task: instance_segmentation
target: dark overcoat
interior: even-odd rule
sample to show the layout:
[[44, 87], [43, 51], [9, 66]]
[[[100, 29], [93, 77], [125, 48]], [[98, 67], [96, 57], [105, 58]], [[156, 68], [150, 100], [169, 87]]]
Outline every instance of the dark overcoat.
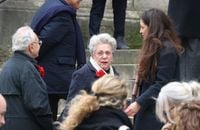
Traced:
[[181, 56], [180, 59], [180, 78], [182, 81], [186, 81], [195, 80], [200, 82], [200, 32], [200, 9], [199, 4], [200, 6], [200, 1], [198, 0], [169, 0], [169, 2], [168, 13], [172, 20], [173, 20], [182, 42], [183, 47], [184, 45], [185, 51]]
[[129, 118], [128, 117], [122, 110], [108, 107], [100, 107], [100, 109], [92, 113], [89, 117], [84, 119], [82, 123], [74, 130], [118, 130], [120, 127], [125, 125], [131, 129], [132, 129], [132, 125]]
[[181, 37], [198, 38], [200, 38], [200, 24], [199, 26], [200, 20], [200, 7], [199, 9], [200, 1], [198, 0], [169, 0], [168, 13], [168, 14], [172, 19], [173, 20], [178, 32]]
[[138, 112], [134, 121], [134, 130], [161, 130], [163, 124], [156, 118], [155, 111], [155, 101], [152, 97], [157, 97], [160, 90], [164, 85], [170, 82], [179, 80], [179, 57], [175, 49], [176, 48], [171, 47], [170, 42], [166, 41], [162, 43], [164, 44], [164, 48], [159, 50], [159, 54], [157, 70], [156, 77], [154, 81], [148, 83], [143, 81], [140, 87], [140, 92], [139, 97], [136, 98], [136, 100], [141, 106], [141, 108], [139, 112]]
[[80, 29], [76, 19], [76, 10], [72, 7], [67, 4], [64, 0], [47, 0], [44, 4], [38, 11], [34, 17], [31, 25], [33, 29], [42, 41], [43, 42], [39, 52], [39, 56], [37, 59], [40, 65], [44, 66], [46, 74], [44, 79], [47, 84], [48, 94], [67, 94], [72, 74], [76, 69], [76, 62], [78, 65], [78, 67], [82, 66], [86, 61], [84, 45]]
[[7, 61], [2, 69], [0, 76], [0, 93], [5, 97], [7, 104], [7, 111], [5, 115], [6, 124], [0, 130], [53, 130], [51, 112], [48, 100], [48, 95], [46, 89], [46, 85], [36, 68], [36, 61], [21, 52], [15, 52], [13, 56]]
[[[68, 95], [67, 99], [68, 101], [72, 99], [80, 90], [84, 90], [90, 93], [91, 91], [92, 83], [100, 77], [97, 77], [96, 74], [96, 70], [92, 65], [90, 62], [86, 62], [88, 63], [86, 64], [81, 68], [73, 73], [72, 80], [70, 86]], [[115, 76], [116, 75], [118, 75], [118, 74], [114, 68], [113, 68]]]
[[[77, 94], [81, 91], [79, 90], [84, 90], [88, 92], [89, 94], [91, 91], [92, 83], [99, 78], [101, 77], [96, 76], [96, 70], [92, 65], [89, 60], [83, 67], [73, 73], [72, 79], [69, 90], [67, 98], [67, 103]], [[62, 122], [63, 120], [67, 115], [68, 110], [68, 106], [66, 106], [63, 111], [61, 115], [58, 120]], [[114, 67], [113, 66], [113, 70], [115, 75], [119, 75], [117, 71], [116, 71]]]

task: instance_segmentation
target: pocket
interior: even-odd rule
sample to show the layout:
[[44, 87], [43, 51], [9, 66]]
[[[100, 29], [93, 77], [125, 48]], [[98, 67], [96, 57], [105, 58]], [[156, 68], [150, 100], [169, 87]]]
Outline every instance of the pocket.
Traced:
[[59, 57], [57, 58], [58, 64], [69, 65], [75, 65], [76, 62], [75, 61], [73, 57]]

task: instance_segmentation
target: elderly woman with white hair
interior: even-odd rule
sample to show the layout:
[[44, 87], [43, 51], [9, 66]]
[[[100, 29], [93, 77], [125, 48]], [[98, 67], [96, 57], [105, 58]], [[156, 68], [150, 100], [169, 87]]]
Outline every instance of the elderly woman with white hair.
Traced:
[[162, 121], [160, 122], [167, 123], [163, 126], [162, 130], [177, 130], [173, 128], [177, 127], [176, 126], [176, 122], [177, 112], [178, 108], [181, 104], [190, 102], [194, 100], [200, 100], [200, 85], [198, 82], [194, 81], [189, 81], [191, 82], [173, 82], [169, 83], [162, 88], [156, 100], [156, 113], [157, 117]]
[[[100, 33], [102, 34], [94, 35], [91, 38], [88, 46], [90, 54], [91, 55], [89, 61], [81, 68], [73, 73], [71, 83], [69, 89], [68, 97], [67, 98], [67, 102], [71, 100], [75, 95], [79, 93], [80, 90], [84, 90], [89, 93], [91, 92], [91, 87], [93, 82], [99, 78], [103, 76], [108, 74], [113, 75], [118, 75], [118, 74], [112, 65], [111, 66], [113, 59], [113, 53], [115, 52], [116, 48], [116, 41], [113, 37], [106, 33]], [[67, 114], [66, 113], [67, 109], [65, 107], [64, 113], [61, 117], [60, 119], [62, 120], [62, 117]]]
[[[6, 124], [4, 125], [2, 129], [5, 130], [53, 130], [52, 118], [51, 113], [50, 106], [48, 101], [48, 97], [46, 89], [46, 85], [42, 78], [40, 74], [44, 76], [44, 70], [38, 66], [34, 58], [38, 56], [39, 51], [41, 42], [39, 40], [37, 36], [29, 26], [25, 26], [19, 28], [15, 33], [12, 38], [12, 48], [13, 54], [4, 65], [0, 74], [0, 90], [1, 94], [5, 97], [7, 104], [7, 111], [5, 115]], [[40, 70], [37, 69], [40, 68]]]
[[116, 75], [117, 73], [111, 64], [112, 64], [113, 58], [113, 54], [116, 49], [116, 41], [113, 37], [106, 33], [101, 33], [103, 34], [93, 35], [91, 38], [88, 46], [90, 54], [91, 55], [89, 61], [80, 69], [74, 72], [71, 83], [69, 89], [69, 91], [67, 99], [68, 101], [72, 99], [80, 90], [86, 90], [87, 92], [91, 92], [91, 86], [94, 81], [102, 76], [107, 74]]

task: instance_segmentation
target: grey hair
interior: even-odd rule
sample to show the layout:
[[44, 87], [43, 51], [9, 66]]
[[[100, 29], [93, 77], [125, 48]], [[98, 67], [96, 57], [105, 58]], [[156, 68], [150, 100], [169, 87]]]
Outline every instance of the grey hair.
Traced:
[[162, 88], [159, 94], [157, 99], [156, 100], [156, 114], [157, 116], [161, 121], [166, 123], [167, 121], [174, 122], [169, 111], [170, 109], [170, 108], [179, 106], [182, 103], [187, 102], [192, 100], [196, 100], [200, 99], [200, 85], [198, 82], [194, 81], [189, 81], [191, 82], [173, 82], [169, 83]]
[[94, 35], [92, 36], [89, 43], [88, 47], [91, 55], [92, 54], [93, 54], [94, 51], [95, 53], [96, 47], [98, 44], [109, 44], [112, 48], [113, 53], [116, 49], [116, 45], [117, 47], [115, 38], [110, 35], [107, 33], [100, 33], [102, 34]]
[[13, 35], [12, 38], [12, 49], [13, 53], [15, 51], [23, 51], [27, 48], [29, 44], [35, 40], [36, 40], [37, 36], [36, 35], [33, 31], [29, 26], [25, 26], [21, 27], [18, 29], [17, 30]]

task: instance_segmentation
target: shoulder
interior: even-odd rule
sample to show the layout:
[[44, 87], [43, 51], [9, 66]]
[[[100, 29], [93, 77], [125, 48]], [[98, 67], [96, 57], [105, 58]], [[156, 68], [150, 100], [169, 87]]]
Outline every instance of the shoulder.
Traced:
[[160, 50], [161, 55], [162, 54], [173, 53], [177, 55], [178, 54], [176, 49], [172, 44], [170, 41], [167, 40], [162, 42], [163, 44], [163, 46]]
[[[128, 128], [132, 129], [132, 124], [130, 122], [127, 116], [126, 115], [126, 119], [122, 118], [121, 113], [122, 111], [123, 110], [119, 111], [116, 109], [111, 108], [107, 107], [100, 107], [100, 109], [94, 112], [79, 125], [78, 129], [84, 129], [82, 128], [89, 130], [107, 130], [126, 130], [125, 127], [123, 126], [127, 126], [126, 128]], [[128, 120], [129, 121], [127, 124], [126, 120]], [[130, 129], [126, 129], [128, 130]]]
[[118, 128], [124, 125], [125, 125], [131, 128], [132, 125], [129, 118], [128, 117], [121, 109], [117, 109], [109, 107], [102, 107], [98, 110], [100, 111], [97, 111], [95, 115], [97, 115], [97, 117], [105, 117], [104, 119], [108, 121], [108, 123], [110, 119], [114, 125], [115, 123], [114, 127], [115, 126]]
[[74, 74], [83, 74], [81, 75], [88, 74], [86, 75], [93, 73], [95, 73], [95, 70], [94, 69], [88, 61], [85, 65], [84, 65], [79, 69], [74, 72]]
[[74, 72], [72, 76], [72, 83], [74, 81], [78, 81], [79, 83], [82, 82], [86, 83], [91, 82], [92, 82], [97, 79], [95, 71], [92, 69], [94, 68], [92, 68], [87, 64], [84, 65], [84, 66]]

